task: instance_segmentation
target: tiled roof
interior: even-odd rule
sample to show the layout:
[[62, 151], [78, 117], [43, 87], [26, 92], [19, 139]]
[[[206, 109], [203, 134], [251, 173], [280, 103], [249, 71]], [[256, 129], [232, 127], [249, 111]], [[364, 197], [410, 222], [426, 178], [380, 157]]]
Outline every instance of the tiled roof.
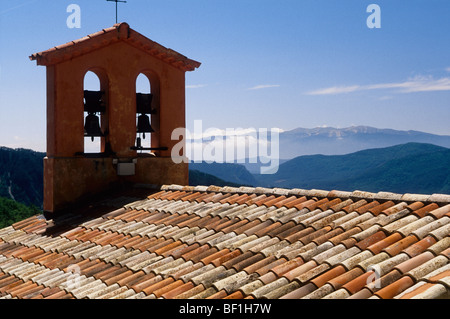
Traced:
[[64, 215], [48, 219], [36, 216], [0, 230], [0, 297], [46, 299], [58, 298], [239, 299], [335, 299], [450, 298], [450, 196], [328, 191], [317, 190], [214, 187], [185, 187], [173, 185], [164, 187], [143, 198], [118, 197], [84, 209], [76, 208]]
[[130, 28], [127, 23], [120, 23], [92, 34], [78, 40], [72, 41], [68, 43], [54, 47], [45, 51], [33, 54], [30, 57], [31, 60], [36, 60], [39, 65], [50, 65], [62, 62], [101, 48], [116, 42], [123, 41], [146, 52], [151, 55], [185, 71], [192, 71], [200, 66], [200, 62], [194, 61], [171, 49], [165, 47], [151, 40]]

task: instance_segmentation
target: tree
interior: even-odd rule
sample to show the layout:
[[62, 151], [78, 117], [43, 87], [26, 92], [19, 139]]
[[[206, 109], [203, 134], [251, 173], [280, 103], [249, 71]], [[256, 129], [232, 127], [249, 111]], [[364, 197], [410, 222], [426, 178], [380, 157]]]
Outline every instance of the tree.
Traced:
[[27, 206], [25, 205], [6, 198], [0, 197], [0, 228], [4, 228], [10, 226], [15, 223], [19, 221], [23, 220], [32, 216], [42, 214], [42, 213], [37, 207], [33, 206]]

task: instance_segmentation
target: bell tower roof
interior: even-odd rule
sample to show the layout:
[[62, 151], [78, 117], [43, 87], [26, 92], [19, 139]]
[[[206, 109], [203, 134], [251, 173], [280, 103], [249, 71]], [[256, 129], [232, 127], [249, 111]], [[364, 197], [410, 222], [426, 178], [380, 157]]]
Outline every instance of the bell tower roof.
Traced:
[[56, 46], [48, 50], [32, 54], [29, 60], [36, 60], [38, 65], [42, 65], [46, 66], [60, 63], [78, 56], [81, 56], [117, 42], [123, 41], [134, 47], [144, 51], [150, 55], [176, 67], [184, 71], [192, 71], [201, 66], [201, 63], [190, 59], [183, 55], [169, 48], [167, 48], [151, 40], [130, 28], [128, 24], [123, 22], [89, 35], [80, 39], [72, 41], [62, 45]]

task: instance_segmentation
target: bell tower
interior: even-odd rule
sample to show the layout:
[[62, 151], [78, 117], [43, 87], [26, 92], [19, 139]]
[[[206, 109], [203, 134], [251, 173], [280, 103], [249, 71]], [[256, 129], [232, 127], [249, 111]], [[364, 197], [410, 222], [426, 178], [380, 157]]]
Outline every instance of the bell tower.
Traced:
[[[121, 23], [88, 36], [29, 56], [39, 64], [47, 67], [47, 152], [44, 162], [44, 212], [55, 213], [71, 204], [119, 185], [138, 184], [188, 184], [188, 164], [171, 159], [172, 148], [181, 141], [171, 140], [172, 130], [185, 127], [185, 73], [199, 67], [200, 63], [190, 59], [149, 39], [130, 28], [127, 23]], [[91, 70], [100, 80], [100, 91], [85, 90], [84, 85], [85, 74]], [[149, 80], [151, 92], [137, 92], [136, 83], [138, 76], [143, 75]], [[85, 144], [90, 143], [95, 139], [100, 139], [100, 149], [93, 153], [86, 152]]]

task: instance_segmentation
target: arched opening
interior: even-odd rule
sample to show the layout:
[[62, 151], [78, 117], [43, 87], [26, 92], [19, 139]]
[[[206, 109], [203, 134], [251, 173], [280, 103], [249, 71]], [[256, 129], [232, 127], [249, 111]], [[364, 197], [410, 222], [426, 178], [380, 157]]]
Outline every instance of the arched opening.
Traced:
[[[101, 127], [100, 120], [98, 116], [97, 112], [93, 113], [88, 112], [85, 106], [84, 113], [85, 136], [84, 139], [84, 153], [101, 153], [101, 136], [89, 136], [87, 135], [94, 132], [87, 132], [90, 130], [86, 127], [90, 126], [92, 130], [95, 130], [96, 120], [98, 117], [98, 122], [99, 128]], [[100, 92], [100, 80], [96, 74], [92, 71], [88, 71], [85, 75], [84, 80], [84, 103], [86, 107], [89, 99], [87, 92]], [[92, 95], [92, 99], [96, 99], [96, 97]]]
[[85, 74], [84, 81], [84, 136], [84, 153], [87, 154], [100, 153], [104, 152], [105, 121], [106, 103], [106, 95], [101, 79], [98, 74], [93, 71], [89, 71]]
[[145, 74], [141, 73], [137, 76], [136, 85], [136, 145], [138, 153], [152, 153], [152, 134], [156, 132], [152, 125], [152, 118], [156, 111], [154, 106], [155, 102], [154, 94], [153, 94], [150, 80]]
[[147, 76], [142, 73], [140, 73], [136, 81], [136, 92], [145, 93], [151, 93], [151, 86], [150, 81], [147, 77]]

